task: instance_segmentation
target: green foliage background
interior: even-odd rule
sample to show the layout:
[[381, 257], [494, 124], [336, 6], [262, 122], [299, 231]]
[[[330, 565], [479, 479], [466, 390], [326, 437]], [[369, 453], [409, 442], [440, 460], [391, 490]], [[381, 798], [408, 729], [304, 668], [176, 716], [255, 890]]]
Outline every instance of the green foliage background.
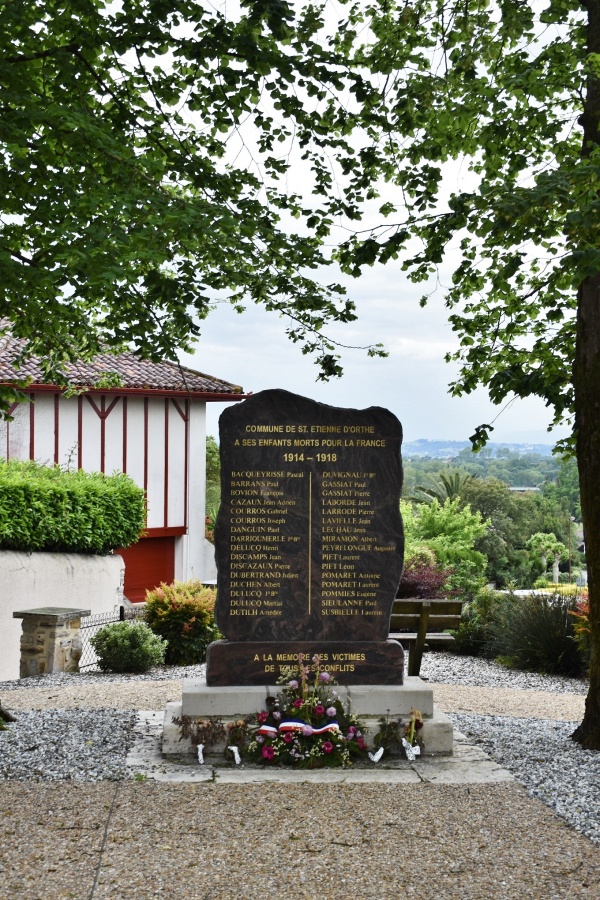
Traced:
[[208, 435], [206, 439], [206, 514], [211, 517], [213, 525], [220, 505], [221, 492], [220, 475], [220, 456], [219, 445], [213, 436]]
[[145, 494], [128, 476], [121, 474], [106, 476], [99, 473], [66, 472], [57, 467], [46, 467], [33, 462], [7, 461], [0, 460], [0, 549], [27, 551], [45, 551], [106, 554], [115, 548], [126, 547], [137, 541], [145, 524]]
[[463, 598], [478, 587], [484, 578], [487, 557], [475, 548], [476, 541], [486, 533], [487, 525], [478, 512], [473, 512], [467, 507], [461, 507], [460, 498], [455, 500], [447, 500], [441, 505], [436, 499], [430, 504], [413, 505], [406, 501], [401, 501], [401, 511], [405, 534], [405, 562], [422, 554], [424, 547], [433, 552], [435, 560], [442, 568], [451, 567], [453, 572], [449, 581], [451, 587], [459, 591]]
[[[419, 487], [426, 487], [430, 495], [443, 496], [445, 488], [441, 479], [443, 475], [460, 482], [460, 507], [469, 506], [472, 512], [479, 512], [488, 525], [484, 533], [475, 540], [474, 548], [486, 556], [485, 579], [501, 588], [512, 586], [520, 588], [532, 587], [537, 578], [544, 573], [539, 556], [528, 551], [528, 539], [537, 532], [552, 533], [571, 550], [571, 568], [574, 573], [583, 565], [583, 557], [577, 550], [581, 516], [577, 464], [573, 458], [564, 459], [533, 454], [519, 454], [506, 449], [495, 457], [488, 448], [475, 454], [468, 450], [449, 461], [420, 457], [409, 457], [403, 461], [405, 476], [403, 495], [419, 500], [428, 499]], [[509, 490], [511, 486], [528, 486], [538, 490], [521, 493]], [[563, 561], [562, 571], [567, 572], [568, 563]]]

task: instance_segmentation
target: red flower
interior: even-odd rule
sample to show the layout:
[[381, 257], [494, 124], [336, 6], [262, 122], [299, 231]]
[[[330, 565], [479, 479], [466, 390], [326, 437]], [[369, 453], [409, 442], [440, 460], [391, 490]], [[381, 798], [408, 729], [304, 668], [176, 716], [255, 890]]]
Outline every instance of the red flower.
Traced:
[[303, 700], [299, 698], [298, 698], [294, 700], [293, 705], [296, 708], [300, 708], [303, 704]]
[[268, 718], [268, 714], [266, 711], [262, 711], [258, 713], [258, 721], [261, 725], [262, 724], [266, 722]]
[[325, 741], [322, 745], [322, 749], [324, 753], [328, 753], [328, 754], [332, 752], [334, 748], [334, 744], [329, 741]]
[[363, 737], [362, 736], [358, 736], [357, 741], [357, 746], [362, 750], [366, 749], [366, 743]]
[[325, 709], [323, 705], [319, 704], [314, 707], [314, 713], [317, 715], [322, 715], [325, 713]]
[[273, 759], [275, 754], [272, 745], [265, 745], [262, 749], [262, 756], [265, 760], [269, 761]]
[[283, 738], [284, 742], [289, 743], [293, 741], [294, 737], [292, 733], [291, 732], [288, 732], [284, 733]]

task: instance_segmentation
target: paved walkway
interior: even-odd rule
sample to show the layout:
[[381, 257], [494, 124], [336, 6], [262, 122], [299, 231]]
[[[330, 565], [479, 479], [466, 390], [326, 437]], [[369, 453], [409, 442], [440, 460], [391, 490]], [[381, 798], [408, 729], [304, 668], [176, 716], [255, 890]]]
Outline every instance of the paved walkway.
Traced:
[[[254, 900], [279, 897], [378, 900], [413, 898], [428, 900], [564, 900], [578, 898], [600, 900], [600, 849], [568, 826], [542, 803], [531, 798], [512, 776], [458, 734], [455, 758], [343, 771], [281, 773], [247, 768], [165, 764], [157, 745], [163, 711], [139, 713], [136, 742], [129, 755], [133, 780], [114, 783], [66, 783], [4, 782], [0, 784], [0, 898], [38, 900], [143, 900], [158, 897], [198, 900]], [[489, 690], [434, 685], [436, 700], [443, 709], [472, 710], [489, 701]], [[135, 709], [159, 709], [149, 701], [178, 693], [176, 684], [135, 687]], [[535, 715], [534, 698], [515, 696], [537, 692], [508, 692], [512, 697], [497, 696], [505, 714], [524, 714]], [[124, 708], [126, 687], [120, 703], [114, 687], [97, 704]], [[53, 689], [40, 705], [62, 707], [67, 696]], [[32, 706], [20, 690], [11, 696], [12, 708]], [[71, 704], [84, 705], [82, 695]]]
[[563, 824], [546, 806], [532, 799], [515, 783], [477, 785], [413, 784], [218, 784], [103, 783], [98, 784], [4, 783], [0, 797], [0, 897], [48, 900], [139, 900], [156, 897], [220, 900], [274, 897], [387, 900], [407, 897], [434, 900], [561, 900], [600, 897], [600, 853], [598, 848]]
[[[113, 682], [20, 689], [3, 695], [3, 699], [12, 709], [79, 708], [108, 708], [156, 710], [165, 708], [167, 702], [181, 700], [182, 680], [133, 681]], [[576, 694], [556, 694], [545, 691], [519, 690], [504, 688], [440, 684], [430, 682], [429, 686], [433, 688], [436, 705], [442, 712], [472, 712], [481, 714], [506, 715], [573, 721], [583, 718], [585, 696]]]

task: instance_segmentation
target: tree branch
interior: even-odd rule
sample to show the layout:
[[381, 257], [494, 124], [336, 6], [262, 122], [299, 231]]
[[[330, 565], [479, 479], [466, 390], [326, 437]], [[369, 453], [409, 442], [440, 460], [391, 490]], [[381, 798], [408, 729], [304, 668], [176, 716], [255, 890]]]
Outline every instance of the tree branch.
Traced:
[[49, 49], [30, 55], [21, 54], [4, 58], [4, 62], [13, 63], [28, 62], [49, 57], [56, 54], [64, 51], [72, 53], [76, 53], [80, 50], [80, 45], [76, 43], [71, 43], [71, 44]]

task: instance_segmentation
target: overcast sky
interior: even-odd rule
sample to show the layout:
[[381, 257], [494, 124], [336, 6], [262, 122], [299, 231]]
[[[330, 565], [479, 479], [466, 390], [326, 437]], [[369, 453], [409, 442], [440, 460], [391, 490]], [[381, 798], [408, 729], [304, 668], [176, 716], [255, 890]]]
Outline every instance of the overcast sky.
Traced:
[[[401, 421], [406, 442], [420, 439], [468, 440], [477, 425], [493, 422], [503, 408], [492, 405], [484, 388], [461, 400], [450, 397], [447, 384], [457, 375], [457, 366], [444, 363], [444, 355], [459, 345], [447, 321], [442, 288], [433, 296], [428, 306], [421, 310], [418, 300], [428, 287], [411, 284], [402, 273], [400, 260], [366, 270], [359, 279], [344, 278], [332, 268], [323, 272], [324, 283], [343, 282], [357, 306], [358, 321], [329, 332], [343, 344], [364, 345], [382, 342], [390, 354], [386, 359], [371, 358], [359, 350], [345, 350], [342, 355], [343, 377], [325, 382], [316, 381], [318, 371], [310, 357], [301, 355], [301, 345], [290, 342], [285, 333], [285, 320], [252, 305], [241, 315], [226, 303], [220, 304], [202, 324], [202, 335], [194, 356], [181, 355], [183, 364], [242, 386], [247, 393], [272, 388], [283, 388], [334, 406], [361, 408], [377, 405], [391, 410]], [[491, 438], [495, 442], [552, 443], [570, 433], [567, 427], [547, 433], [553, 415], [540, 400], [517, 400], [497, 418]], [[440, 193], [440, 209], [453, 191], [476, 190], [477, 180], [465, 160], [445, 163]], [[285, 186], [306, 195], [311, 179], [310, 168], [295, 148], [290, 155], [293, 164], [285, 177]], [[251, 151], [252, 135], [248, 122], [243, 127], [244, 141], [236, 133], [228, 151], [235, 164], [256, 167], [257, 155]], [[401, 195], [389, 184], [380, 186], [381, 200], [365, 204], [362, 229], [382, 223], [378, 209], [383, 199], [401, 203]], [[208, 404], [208, 433], [218, 436], [218, 418], [224, 407], [220, 402]], [[446, 259], [440, 273], [441, 282], [451, 284], [451, 273], [459, 259]], [[219, 5], [227, 16], [235, 16], [239, 4], [233, 0]], [[344, 13], [334, 2], [327, 7], [332, 23]], [[348, 237], [346, 232], [333, 233], [332, 240]], [[290, 229], [297, 230], [300, 223], [290, 219]], [[277, 119], [276, 111], [268, 110]]]
[[[381, 405], [396, 414], [403, 425], [405, 442], [421, 438], [466, 440], [478, 424], [491, 423], [502, 408], [492, 405], [485, 390], [457, 400], [447, 390], [457, 368], [444, 362], [444, 355], [457, 344], [447, 320], [441, 291], [422, 310], [418, 303], [424, 287], [410, 284], [399, 269], [399, 263], [367, 269], [360, 279], [347, 281], [349, 294], [358, 306], [358, 322], [337, 328], [336, 336], [345, 343], [359, 345], [383, 341], [390, 356], [385, 359], [370, 358], [361, 350], [345, 350], [342, 357], [344, 376], [326, 383], [316, 381], [317, 367], [285, 334], [285, 320], [252, 305], [241, 315], [226, 303], [220, 304], [202, 324], [202, 335], [194, 356], [182, 356], [183, 364], [242, 386], [247, 393], [279, 387], [331, 405], [356, 408]], [[551, 443], [568, 433], [567, 428], [547, 433], [552, 416], [541, 400], [517, 400], [498, 417], [492, 437], [493, 441]], [[225, 406], [212, 402], [208, 406], [208, 433], [218, 436], [218, 418]]]

